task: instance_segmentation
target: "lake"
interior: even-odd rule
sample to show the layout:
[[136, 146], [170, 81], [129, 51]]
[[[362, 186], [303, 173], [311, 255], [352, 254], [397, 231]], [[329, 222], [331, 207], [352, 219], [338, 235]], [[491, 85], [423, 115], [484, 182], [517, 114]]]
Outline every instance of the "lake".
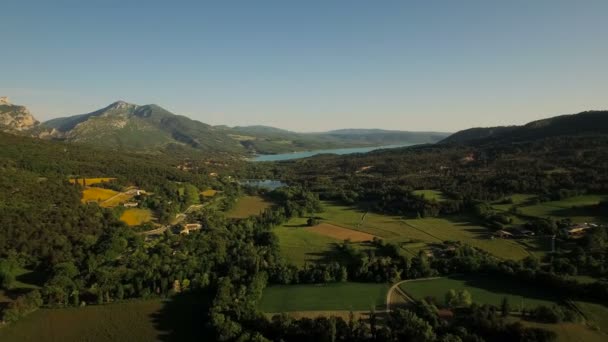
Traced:
[[296, 159], [305, 158], [313, 156], [320, 154], [335, 154], [340, 155], [358, 153], [364, 153], [380, 149], [386, 149], [411, 146], [416, 144], [410, 143], [403, 143], [405, 144], [390, 145], [370, 147], [361, 147], [349, 148], [331, 149], [319, 150], [296, 152], [279, 154], [265, 155], [259, 155], [251, 159], [251, 161], [259, 162], [266, 161], [276, 161]]

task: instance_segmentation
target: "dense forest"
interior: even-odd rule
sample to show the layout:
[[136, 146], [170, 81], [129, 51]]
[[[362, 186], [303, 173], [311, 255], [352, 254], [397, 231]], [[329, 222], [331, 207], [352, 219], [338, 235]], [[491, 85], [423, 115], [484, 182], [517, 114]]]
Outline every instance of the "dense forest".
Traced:
[[[319, 284], [350, 281], [384, 283], [449, 274], [480, 274], [538, 285], [562, 296], [608, 304], [608, 284], [600, 282], [582, 284], [567, 277], [576, 274], [607, 276], [608, 237], [604, 229], [596, 229], [575, 244], [577, 248], [553, 255], [550, 260], [539, 260], [531, 256], [521, 261], [503, 260], [460, 242], [445, 242], [445, 256], [431, 259], [424, 253], [408, 257], [399, 252], [399, 246], [375, 238], [369, 250], [356, 249], [348, 239], [336, 247], [337, 260], [296, 266], [281, 258], [279, 242], [272, 229], [293, 217], [313, 217], [323, 210], [322, 199], [364, 207], [370, 211], [416, 217], [468, 213], [499, 229], [503, 218], [495, 215], [484, 203], [502, 199], [519, 192], [535, 194], [539, 202], [588, 193], [608, 192], [608, 139], [602, 136], [558, 137], [506, 145], [428, 145], [349, 156], [324, 156], [287, 162], [246, 164], [236, 161], [187, 160], [180, 155], [119, 153], [59, 142], [49, 142], [0, 134], [0, 226], [0, 288], [10, 289], [18, 270], [26, 268], [39, 274], [39, 289], [20, 294], [3, 312], [4, 321], [14, 322], [39, 307], [61, 307], [111, 303], [129, 299], [178, 296], [192, 292], [207, 312], [201, 334], [220, 341], [405, 341], [554, 341], [555, 333], [508, 320], [508, 302], [501, 307], [473, 304], [466, 292], [457, 293], [447, 302], [455, 316], [447, 321], [438, 318], [439, 306], [447, 305], [424, 299], [387, 313], [373, 313], [368, 321], [335, 317], [294, 319], [285, 315], [266, 316], [256, 307], [266, 286], [281, 284]], [[218, 209], [210, 206], [189, 215], [205, 229], [186, 235], [167, 233], [151, 240], [119, 221], [115, 211], [80, 201], [81, 185], [68, 182], [71, 177], [117, 177], [108, 187], [136, 186], [154, 194], [154, 208], [161, 222], [192, 205], [179, 190], [185, 183], [197, 189], [213, 188], [225, 191], [224, 210], [239, 193], [256, 193], [274, 204], [256, 217], [229, 219]], [[541, 322], [580, 321], [581, 315], [565, 306], [540, 307], [522, 313], [522, 319]], [[269, 190], [241, 187], [233, 180], [238, 179], [280, 179], [290, 186]], [[431, 200], [413, 192], [420, 189], [439, 189], [446, 200]], [[537, 222], [530, 229], [558, 231], [560, 222]], [[606, 204], [601, 202], [595, 210], [601, 214]], [[220, 168], [224, 177], [209, 176]]]

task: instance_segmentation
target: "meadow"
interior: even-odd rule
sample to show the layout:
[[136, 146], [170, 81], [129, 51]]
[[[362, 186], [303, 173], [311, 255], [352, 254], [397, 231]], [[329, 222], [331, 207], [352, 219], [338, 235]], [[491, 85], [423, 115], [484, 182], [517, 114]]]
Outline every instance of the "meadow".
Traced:
[[555, 332], [557, 336], [556, 342], [603, 342], [608, 340], [608, 335], [602, 332], [593, 330], [583, 324], [575, 323], [570, 323], [548, 324], [526, 321], [520, 321], [524, 326], [544, 329]]
[[437, 190], [430, 190], [427, 189], [423, 190], [416, 190], [412, 192], [416, 195], [421, 195], [427, 200], [434, 200], [438, 202], [445, 200], [445, 197], [444, 197], [442, 192]]
[[509, 197], [513, 200], [513, 204], [497, 204], [491, 205], [495, 210], [508, 211], [515, 207], [518, 209], [519, 215], [525, 219], [530, 217], [559, 219], [570, 218], [574, 223], [593, 222], [606, 222], [606, 217], [598, 217], [596, 213], [590, 207], [597, 204], [603, 200], [607, 200], [608, 196], [604, 195], [596, 195], [590, 194], [571, 197], [556, 201], [531, 203], [535, 196], [523, 194], [517, 194]]
[[0, 341], [7, 342], [27, 342], [31, 341], [66, 342], [87, 341], [91, 342], [106, 341], [197, 341], [212, 340], [209, 331], [205, 326], [211, 297], [206, 294], [189, 291], [175, 296], [170, 300], [151, 299], [147, 300], [134, 300], [102, 305], [94, 305], [76, 308], [41, 309], [12, 324], [0, 328]]
[[243, 196], [238, 199], [233, 208], [226, 213], [227, 218], [233, 218], [238, 219], [258, 215], [264, 210], [273, 204], [258, 196]]
[[[396, 243], [401, 247], [404, 254], [412, 256], [431, 245], [448, 240], [460, 241], [481, 249], [501, 258], [519, 260], [524, 258], [530, 254], [522, 244], [512, 240], [490, 238], [492, 231], [484, 227], [477, 225], [462, 217], [407, 219], [395, 216], [367, 213], [351, 207], [338, 205], [328, 202], [323, 202], [324, 212], [317, 214], [323, 223], [379, 237], [388, 242]], [[279, 239], [283, 256], [295, 264], [300, 265], [308, 262], [331, 257], [332, 250], [334, 245], [343, 241], [345, 234], [329, 234], [327, 229], [324, 233], [318, 229], [308, 229], [306, 223], [306, 218], [293, 218], [283, 225], [274, 229]], [[352, 243], [357, 248], [370, 248], [364, 244]], [[366, 240], [361, 237], [360, 241]]]
[[444, 304], [445, 295], [450, 289], [459, 290], [464, 289], [471, 293], [473, 302], [480, 304], [488, 304], [499, 306], [505, 296], [507, 297], [513, 310], [518, 311], [522, 306], [526, 308], [531, 308], [541, 305], [545, 305], [549, 306], [557, 303], [559, 299], [541, 288], [536, 288], [528, 286], [523, 286], [516, 281], [505, 278], [487, 277], [481, 275], [477, 276], [456, 276], [425, 280], [415, 280], [405, 282], [399, 285], [402, 290], [414, 299], [434, 298], [435, 302], [439, 304]]
[[608, 307], [601, 304], [586, 302], [578, 301], [573, 302], [579, 310], [583, 313], [586, 318], [590, 323], [598, 328], [605, 333], [608, 333]]
[[148, 301], [137, 301], [115, 304], [90, 306], [82, 308], [41, 309], [27, 316], [16, 323], [0, 328], [0, 340], [8, 342], [49, 341], [47, 342], [80, 341], [148, 341], [157, 340], [161, 332], [155, 326], [153, 315], [161, 310], [163, 303], [159, 300], [152, 300]]
[[130, 226], [136, 226], [151, 221], [153, 217], [152, 212], [148, 209], [131, 208], [126, 210], [121, 214], [120, 220], [124, 222]]
[[380, 310], [385, 308], [386, 295], [389, 288], [388, 284], [364, 283], [345, 282], [347, 283], [340, 283], [298, 285], [270, 286], [265, 289], [261, 300], [259, 304], [259, 309], [264, 312], [271, 313], [303, 311], [350, 310], [357, 311], [370, 310], [373, 308]]

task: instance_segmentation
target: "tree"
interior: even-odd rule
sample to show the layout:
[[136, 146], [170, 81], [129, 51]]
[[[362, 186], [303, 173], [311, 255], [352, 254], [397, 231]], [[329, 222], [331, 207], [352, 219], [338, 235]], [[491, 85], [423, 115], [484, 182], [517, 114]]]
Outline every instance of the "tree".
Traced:
[[469, 307], [472, 303], [472, 297], [470, 293], [466, 290], [462, 290], [456, 291], [454, 289], [450, 289], [445, 296], [445, 302], [446, 306], [451, 307]]
[[310, 217], [309, 219], [308, 217], [307, 224], [309, 226], [315, 226], [320, 223], [318, 221], [315, 217]]
[[510, 311], [510, 305], [507, 297], [503, 297], [501, 304], [501, 311], [502, 317], [506, 317], [509, 315]]
[[433, 341], [435, 338], [435, 334], [429, 323], [425, 321], [409, 310], [398, 309], [390, 315], [389, 324], [395, 338], [400, 341], [424, 342], [429, 341]]

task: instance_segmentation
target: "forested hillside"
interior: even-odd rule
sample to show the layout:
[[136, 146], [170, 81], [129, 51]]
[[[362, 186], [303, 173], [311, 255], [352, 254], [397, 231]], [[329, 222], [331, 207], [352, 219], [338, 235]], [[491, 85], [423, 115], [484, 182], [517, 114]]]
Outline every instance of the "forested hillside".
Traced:
[[588, 111], [576, 114], [558, 116], [540, 120], [534, 121], [522, 126], [495, 127], [485, 128], [473, 128], [454, 133], [440, 142], [444, 143], [463, 143], [467, 144], [496, 143], [507, 143], [523, 141], [538, 140], [551, 137], [562, 136], [571, 136], [608, 134], [608, 111]]

